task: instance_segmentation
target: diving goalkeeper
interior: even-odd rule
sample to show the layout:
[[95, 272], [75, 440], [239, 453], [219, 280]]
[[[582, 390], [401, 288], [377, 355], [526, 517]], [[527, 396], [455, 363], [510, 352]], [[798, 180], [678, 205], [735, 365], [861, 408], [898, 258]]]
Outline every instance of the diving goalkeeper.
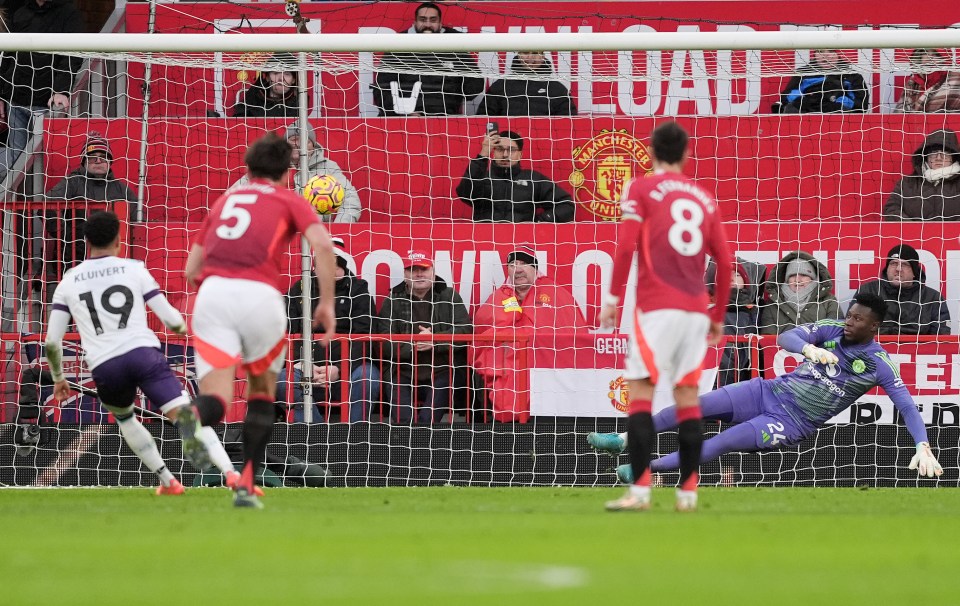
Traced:
[[[882, 387], [900, 413], [916, 445], [916, 452], [909, 464], [909, 469], [917, 469], [920, 475], [932, 478], [944, 473], [929, 446], [925, 427], [915, 402], [901, 380], [898, 370], [885, 351], [874, 339], [886, 314], [886, 303], [874, 294], [856, 294], [844, 321], [824, 320], [792, 329], [779, 335], [778, 345], [788, 351], [802, 354], [807, 360], [792, 372], [767, 380], [758, 378], [724, 387], [700, 396], [703, 419], [715, 419], [736, 425], [703, 442], [700, 464], [730, 452], [741, 451], [773, 450], [793, 445], [814, 434], [831, 418], [848, 407], [874, 386]], [[587, 437], [589, 444], [599, 450], [618, 454], [626, 449], [626, 434], [590, 432]], [[669, 407], [654, 416], [654, 431], [660, 432], [677, 428], [675, 407]], [[679, 454], [674, 453], [650, 462], [652, 473], [679, 469]], [[633, 481], [630, 465], [621, 465], [617, 470], [619, 479], [627, 484]]]

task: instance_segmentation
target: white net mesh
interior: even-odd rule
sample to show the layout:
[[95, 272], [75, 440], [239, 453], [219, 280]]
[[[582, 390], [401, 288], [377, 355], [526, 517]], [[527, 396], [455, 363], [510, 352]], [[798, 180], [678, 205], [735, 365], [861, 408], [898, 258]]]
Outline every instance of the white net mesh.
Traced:
[[[181, 276], [189, 240], [218, 196], [244, 175], [243, 156], [249, 143], [267, 131], [312, 135], [317, 148], [306, 174], [290, 177], [294, 189], [316, 174], [335, 174], [344, 187], [343, 207], [324, 218], [332, 234], [343, 238], [346, 270], [367, 284], [373, 308], [341, 332], [339, 355], [318, 349], [315, 362], [336, 367], [341, 380], [330, 390], [296, 375], [300, 349], [292, 346], [279, 400], [294, 403], [306, 389], [319, 401], [314, 424], [303, 424], [303, 406], [292, 406], [271, 447], [273, 472], [293, 483], [315, 482], [305, 462], [327, 467], [329, 484], [596, 484], [613, 482], [614, 459], [588, 452], [583, 433], [622, 429], [626, 399], [622, 367], [629, 317], [616, 335], [595, 333], [596, 319], [617, 238], [618, 198], [626, 181], [650, 172], [649, 132], [665, 116], [675, 117], [691, 133], [690, 175], [717, 196], [746, 284], [728, 308], [728, 324], [738, 344], [707, 359], [718, 385], [791, 370], [773, 336], [789, 323], [779, 311], [778, 263], [801, 249], [826, 273], [820, 317], [842, 315], [858, 286], [885, 271], [888, 251], [901, 242], [916, 247], [926, 286], [943, 298], [935, 314], [909, 320], [906, 301], [890, 330], [910, 336], [882, 337], [921, 408], [933, 444], [948, 472], [939, 482], [956, 484], [960, 407], [956, 333], [960, 290], [959, 223], [960, 192], [933, 197], [927, 184], [908, 191], [915, 155], [936, 131], [956, 129], [957, 48], [918, 54], [911, 49], [726, 51], [616, 51], [474, 52], [466, 46], [459, 51], [414, 54], [373, 52], [60, 53], [78, 59], [70, 108], [59, 116], [33, 110], [21, 155], [8, 158], [3, 226], [3, 399], [0, 416], [0, 485], [149, 484], [155, 481], [126, 448], [91, 394], [53, 407], [50, 387], [28, 370], [43, 368], [39, 341], [54, 285], [83, 254], [79, 228], [84, 213], [107, 206], [131, 221], [124, 252], [145, 262], [175, 307], [190, 313], [194, 296]], [[888, 398], [873, 393], [802, 445], [780, 453], [727, 455], [703, 468], [706, 483], [903, 484], [917, 481], [904, 467], [913, 446]], [[471, 320], [445, 366], [431, 377], [432, 393], [384, 359], [384, 337], [357, 337], [394, 324], [378, 321], [412, 251], [424, 252]], [[710, 16], [652, 20], [613, 3], [588, 16], [578, 4], [531, 4], [525, 21], [497, 2], [445, 9], [444, 23], [473, 32], [570, 31], [652, 31], [792, 31], [823, 26], [736, 23]], [[294, 27], [279, 4], [158, 5], [157, 33], [291, 33]], [[401, 33], [411, 26], [412, 4], [305, 5], [309, 33]], [[472, 174], [490, 122], [522, 143], [522, 174], [502, 173], [499, 194], [480, 189], [488, 175]], [[510, 317], [508, 255], [526, 245], [535, 256], [541, 280], [532, 299], [517, 303], [522, 321]], [[49, 193], [85, 164], [100, 136], [109, 148], [111, 177], [96, 182], [107, 193], [79, 184]], [[173, 472], [191, 477], [172, 428], [148, 414], [145, 418]], [[164, 334], [165, 352], [189, 389], [193, 389], [192, 342]], [[43, 420], [38, 448], [14, 449], [18, 421]], [[78, 384], [92, 386], [79, 349], [72, 347], [68, 372]], [[147, 5], [128, 6], [127, 31], [146, 31]], [[397, 386], [419, 392], [412, 416], [401, 414]], [[299, 121], [299, 70], [306, 70], [308, 126]], [[292, 287], [302, 276], [296, 247], [284, 272]], [[27, 54], [5, 53], [6, 69], [22, 68]], [[675, 450], [675, 435], [665, 434], [660, 451]], [[522, 204], [487, 201], [527, 195]], [[433, 401], [439, 414], [419, 418]], [[242, 405], [227, 420], [242, 419]]]

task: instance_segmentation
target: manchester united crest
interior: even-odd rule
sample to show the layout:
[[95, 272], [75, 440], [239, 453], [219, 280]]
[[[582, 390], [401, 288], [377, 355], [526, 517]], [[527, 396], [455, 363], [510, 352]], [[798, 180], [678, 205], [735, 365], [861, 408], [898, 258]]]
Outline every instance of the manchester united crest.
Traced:
[[607, 395], [612, 406], [621, 413], [626, 413], [628, 409], [628, 389], [626, 381], [622, 375], [613, 381], [609, 382], [609, 391]]
[[601, 132], [582, 145], [573, 149], [573, 170], [570, 175], [569, 182], [573, 188], [575, 200], [600, 219], [616, 221], [621, 217], [619, 202], [624, 186], [632, 177], [649, 173], [652, 169], [652, 159], [646, 146], [625, 129], [613, 131], [602, 128]]

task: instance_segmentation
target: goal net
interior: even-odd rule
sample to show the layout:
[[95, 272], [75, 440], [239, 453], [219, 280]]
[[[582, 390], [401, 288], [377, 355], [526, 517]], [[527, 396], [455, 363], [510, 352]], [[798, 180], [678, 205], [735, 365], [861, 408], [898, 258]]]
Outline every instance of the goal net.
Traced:
[[[725, 455], [702, 468], [707, 485], [956, 485], [960, 437], [957, 302], [960, 298], [960, 190], [950, 162], [932, 167], [926, 157], [938, 147], [960, 154], [954, 131], [960, 126], [960, 36], [934, 22], [907, 27], [882, 17], [905, 9], [881, 0], [869, 27], [825, 7], [806, 24], [777, 2], [749, 22], [732, 20], [711, 3], [679, 7], [676, 17], [644, 17], [652, 5], [627, 2], [591, 6], [575, 3], [507, 3], [443, 4], [442, 25], [467, 34], [422, 36], [411, 3], [305, 3], [300, 30], [282, 3], [155, 4], [130, 4], [115, 30], [151, 36], [65, 37], [58, 47], [12, 35], [1, 43], [5, 78], [27, 69], [28, 51], [45, 54], [74, 77], [70, 105], [58, 114], [26, 107], [27, 123], [8, 122], [2, 228], [2, 399], [0, 403], [0, 486], [156, 485], [156, 479], [127, 448], [99, 401], [76, 334], [67, 337], [65, 367], [77, 393], [59, 406], [54, 400], [41, 345], [53, 290], [67, 268], [83, 259], [82, 224], [87, 212], [109, 207], [124, 219], [123, 253], [144, 262], [174, 306], [190, 315], [195, 295], [182, 277], [189, 243], [214, 201], [243, 175], [246, 146], [265, 132], [279, 132], [308, 152], [291, 170], [290, 186], [300, 192], [312, 176], [334, 175], [337, 185], [306, 188], [332, 235], [344, 241], [336, 253], [350, 286], [338, 294], [338, 334], [330, 348], [304, 347], [300, 334], [311, 316], [298, 297], [306, 270], [299, 245], [289, 250], [284, 275], [292, 317], [290, 345], [277, 395], [281, 417], [269, 449], [269, 481], [297, 485], [613, 485], [618, 458], [590, 451], [585, 433], [625, 430], [627, 394], [622, 369], [632, 319], [625, 313], [615, 332], [597, 330], [597, 314], [611, 274], [623, 185], [652, 171], [648, 134], [657, 123], [675, 119], [691, 134], [688, 174], [716, 196], [738, 262], [738, 284], [727, 306], [728, 345], [708, 352], [702, 390], [792, 371], [801, 360], [776, 346], [776, 334], [800, 320], [842, 317], [859, 286], [879, 278], [898, 314], [880, 339], [918, 405], [945, 476], [927, 482], [905, 468], [915, 446], [889, 396], [875, 389], [804, 442], [781, 451]], [[175, 431], [140, 397], [143, 422], [157, 439], [168, 467], [187, 484], [218, 481], [185, 463]], [[193, 340], [170, 334], [151, 316], [172, 367], [190, 393], [196, 391]], [[244, 393], [238, 388], [236, 405], [217, 431], [238, 457]], [[434, 276], [431, 312], [412, 302], [406, 283], [422, 273]], [[903, 244], [902, 258], [917, 275], [901, 287], [889, 288], [890, 249]], [[814, 286], [790, 291], [787, 273], [809, 276]], [[657, 448], [661, 455], [676, 450], [676, 434], [664, 432]], [[669, 405], [669, 394], [659, 394], [656, 409]], [[729, 427], [712, 421], [709, 436]]]

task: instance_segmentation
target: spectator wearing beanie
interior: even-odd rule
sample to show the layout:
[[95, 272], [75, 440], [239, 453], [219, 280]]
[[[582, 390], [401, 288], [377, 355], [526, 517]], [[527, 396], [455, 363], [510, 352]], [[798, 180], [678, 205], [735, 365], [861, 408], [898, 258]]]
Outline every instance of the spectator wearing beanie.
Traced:
[[[313, 341], [312, 356], [312, 381], [318, 387], [314, 391], [314, 401], [340, 403], [344, 394], [349, 396], [349, 421], [369, 420], [372, 406], [380, 397], [380, 371], [371, 361], [370, 343], [362, 340], [351, 341], [348, 349], [341, 340], [333, 339], [327, 347], [318, 341]], [[336, 333], [343, 335], [365, 335], [371, 333], [376, 310], [366, 281], [350, 271], [343, 238], [332, 237], [336, 263], [335, 303]], [[278, 378], [276, 398], [278, 402], [286, 402], [294, 405], [294, 420], [303, 421], [303, 388], [302, 340], [297, 338], [292, 346], [294, 365], [293, 390], [288, 389], [286, 364]], [[298, 281], [286, 295], [290, 333], [298, 334], [303, 332], [302, 281]], [[319, 285], [315, 272], [310, 272], [314, 283], [311, 292], [312, 303], [309, 318], [319, 303]], [[345, 382], [341, 378], [342, 358], [349, 355], [350, 376], [346, 387], [348, 394], [343, 393]], [[318, 409], [313, 416], [314, 422], [322, 422], [325, 418]]]
[[[49, 213], [45, 222], [47, 241], [45, 248], [45, 280], [54, 286], [63, 272], [75, 263], [83, 260], [85, 256], [83, 233], [86, 211], [81, 201], [136, 202], [137, 196], [127, 183], [115, 176], [111, 167], [114, 158], [107, 140], [99, 132], [89, 132], [80, 155], [80, 165], [45, 193], [45, 200], [74, 202], [69, 208], [57, 213]], [[52, 290], [48, 289], [48, 294], [52, 296]]]
[[861, 285], [857, 292], [878, 295], [887, 302], [887, 314], [880, 328], [879, 335], [939, 335], [950, 334], [949, 322], [950, 318], [946, 303], [940, 292], [924, 285], [926, 275], [920, 263], [917, 251], [909, 245], [901, 244], [892, 248], [888, 253], [879, 279], [869, 281]]
[[833, 280], [826, 267], [805, 251], [796, 251], [787, 254], [778, 262], [773, 277], [766, 285], [767, 296], [770, 302], [761, 311], [760, 330], [761, 334], [778, 334], [797, 326], [825, 319], [836, 319], [840, 317], [839, 303], [833, 293]]

